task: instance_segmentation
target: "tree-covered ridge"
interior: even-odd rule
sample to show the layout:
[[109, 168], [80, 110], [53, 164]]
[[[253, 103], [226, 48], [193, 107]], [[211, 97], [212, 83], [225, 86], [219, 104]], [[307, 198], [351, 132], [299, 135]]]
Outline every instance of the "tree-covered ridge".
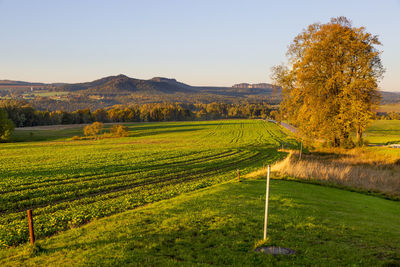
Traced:
[[158, 77], [153, 78], [149, 80], [145, 80], [132, 78], [122, 74], [115, 76], [111, 76], [103, 78], [90, 82], [70, 84], [66, 84], [61, 86], [56, 86], [56, 90], [73, 92], [76, 91], [107, 94], [122, 94], [132, 92], [145, 92], [162, 93], [184, 92], [188, 91], [189, 92], [194, 91], [191, 86], [178, 82], [174, 79], [170, 79]]
[[89, 108], [92, 109], [103, 108], [118, 104], [127, 105], [133, 103], [137, 104], [175, 102], [188, 103], [209, 103], [216, 102], [233, 103], [256, 102], [267, 102], [271, 104], [278, 104], [280, 100], [279, 88], [275, 89], [271, 84], [259, 84], [253, 87], [244, 88], [213, 86], [194, 86], [186, 84], [170, 78], [156, 77], [147, 80], [132, 78], [121, 74], [119, 75], [106, 77], [89, 82], [68, 84], [64, 83], [42, 84], [36, 83], [5, 81], [3, 85], [0, 79], [0, 99], [23, 99], [28, 101], [38, 108], [44, 110], [48, 109], [53, 111], [58, 110], [75, 111], [73, 110]]
[[3, 108], [17, 127], [35, 126], [42, 125], [73, 124], [90, 123], [97, 121], [100, 122], [140, 122], [163, 121], [176, 121], [214, 119], [237, 118], [267, 118], [275, 108], [266, 103], [246, 104], [231, 104], [221, 103], [199, 104], [165, 103], [157, 103], [138, 105], [118, 105], [107, 108], [91, 111], [89, 108], [76, 110], [71, 112], [65, 111], [42, 111], [35, 108], [27, 102], [11, 100], [4, 100], [0, 102], [0, 108]]

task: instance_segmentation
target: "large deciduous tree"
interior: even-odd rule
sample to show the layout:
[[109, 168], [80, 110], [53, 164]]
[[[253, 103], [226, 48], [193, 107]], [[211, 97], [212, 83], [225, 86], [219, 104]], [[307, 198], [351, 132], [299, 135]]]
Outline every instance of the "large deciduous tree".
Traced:
[[292, 123], [297, 126], [303, 136], [325, 140], [334, 146], [348, 146], [352, 143], [351, 134], [356, 133], [358, 143], [362, 141], [362, 135], [373, 114], [373, 108], [379, 101], [378, 82], [382, 78], [384, 71], [380, 58], [381, 52], [376, 47], [381, 45], [377, 36], [366, 32], [364, 27], [353, 27], [350, 21], [344, 17], [338, 17], [325, 24], [318, 23], [310, 25], [293, 40], [288, 49], [288, 64], [274, 67], [272, 77], [278, 85], [282, 87], [283, 100], [281, 104], [282, 114]]

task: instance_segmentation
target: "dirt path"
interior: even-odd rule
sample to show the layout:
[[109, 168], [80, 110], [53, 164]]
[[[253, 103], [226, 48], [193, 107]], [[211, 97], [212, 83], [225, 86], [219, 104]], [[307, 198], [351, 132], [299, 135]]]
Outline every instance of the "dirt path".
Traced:
[[293, 133], [296, 133], [297, 131], [297, 129], [295, 127], [283, 122], [278, 123], [274, 120], [269, 120], [267, 121], [272, 122], [278, 124], [287, 129]]
[[282, 122], [279, 124], [293, 133], [296, 133], [297, 131], [298, 130], [294, 127], [286, 123]]

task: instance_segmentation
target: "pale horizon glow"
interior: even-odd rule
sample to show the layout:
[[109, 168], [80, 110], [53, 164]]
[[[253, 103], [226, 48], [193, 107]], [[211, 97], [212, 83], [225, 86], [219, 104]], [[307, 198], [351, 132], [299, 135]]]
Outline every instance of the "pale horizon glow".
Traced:
[[298, 1], [264, 1], [206, 0], [202, 1], [178, 0], [118, 1], [94, 0], [79, 1], [23, 0], [0, 0], [0, 31], [2, 38], [0, 44], [1, 57], [0, 70], [0, 79], [50, 83], [59, 82], [71, 83], [92, 81], [107, 76], [123, 74], [133, 78], [148, 79], [155, 77], [174, 78], [181, 82], [196, 86], [231, 86], [237, 83], [253, 83], [270, 82], [270, 67], [286, 61], [287, 46], [302, 29], [314, 22], [327, 23], [331, 17], [345, 16], [353, 21], [354, 26], [364, 26], [368, 32], [378, 35], [383, 45], [382, 61], [386, 72], [380, 88], [385, 91], [400, 91], [400, 34], [400, 0], [366, 1], [318, 1], [314, 0]]

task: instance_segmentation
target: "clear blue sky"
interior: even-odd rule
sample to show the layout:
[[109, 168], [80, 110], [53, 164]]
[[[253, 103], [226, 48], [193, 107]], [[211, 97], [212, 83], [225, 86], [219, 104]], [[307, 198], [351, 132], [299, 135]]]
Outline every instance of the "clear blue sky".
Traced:
[[306, 0], [302, 1], [204, 0], [144, 0], [140, 1], [72, 0], [0, 0], [0, 79], [51, 82], [77, 82], [93, 80], [105, 76], [123, 73], [131, 77], [147, 79], [156, 76], [172, 77], [193, 85], [219, 85], [229, 86], [235, 83], [244, 82], [256, 83], [269, 81], [270, 67], [285, 61], [287, 46], [302, 29], [314, 22], [327, 22], [331, 17], [346, 16], [352, 20], [355, 26], [365, 26], [369, 32], [379, 35], [383, 45], [383, 63], [387, 71], [381, 86], [383, 90], [400, 91], [400, 0], [364, 1], [350, 0], [340, 1]]

